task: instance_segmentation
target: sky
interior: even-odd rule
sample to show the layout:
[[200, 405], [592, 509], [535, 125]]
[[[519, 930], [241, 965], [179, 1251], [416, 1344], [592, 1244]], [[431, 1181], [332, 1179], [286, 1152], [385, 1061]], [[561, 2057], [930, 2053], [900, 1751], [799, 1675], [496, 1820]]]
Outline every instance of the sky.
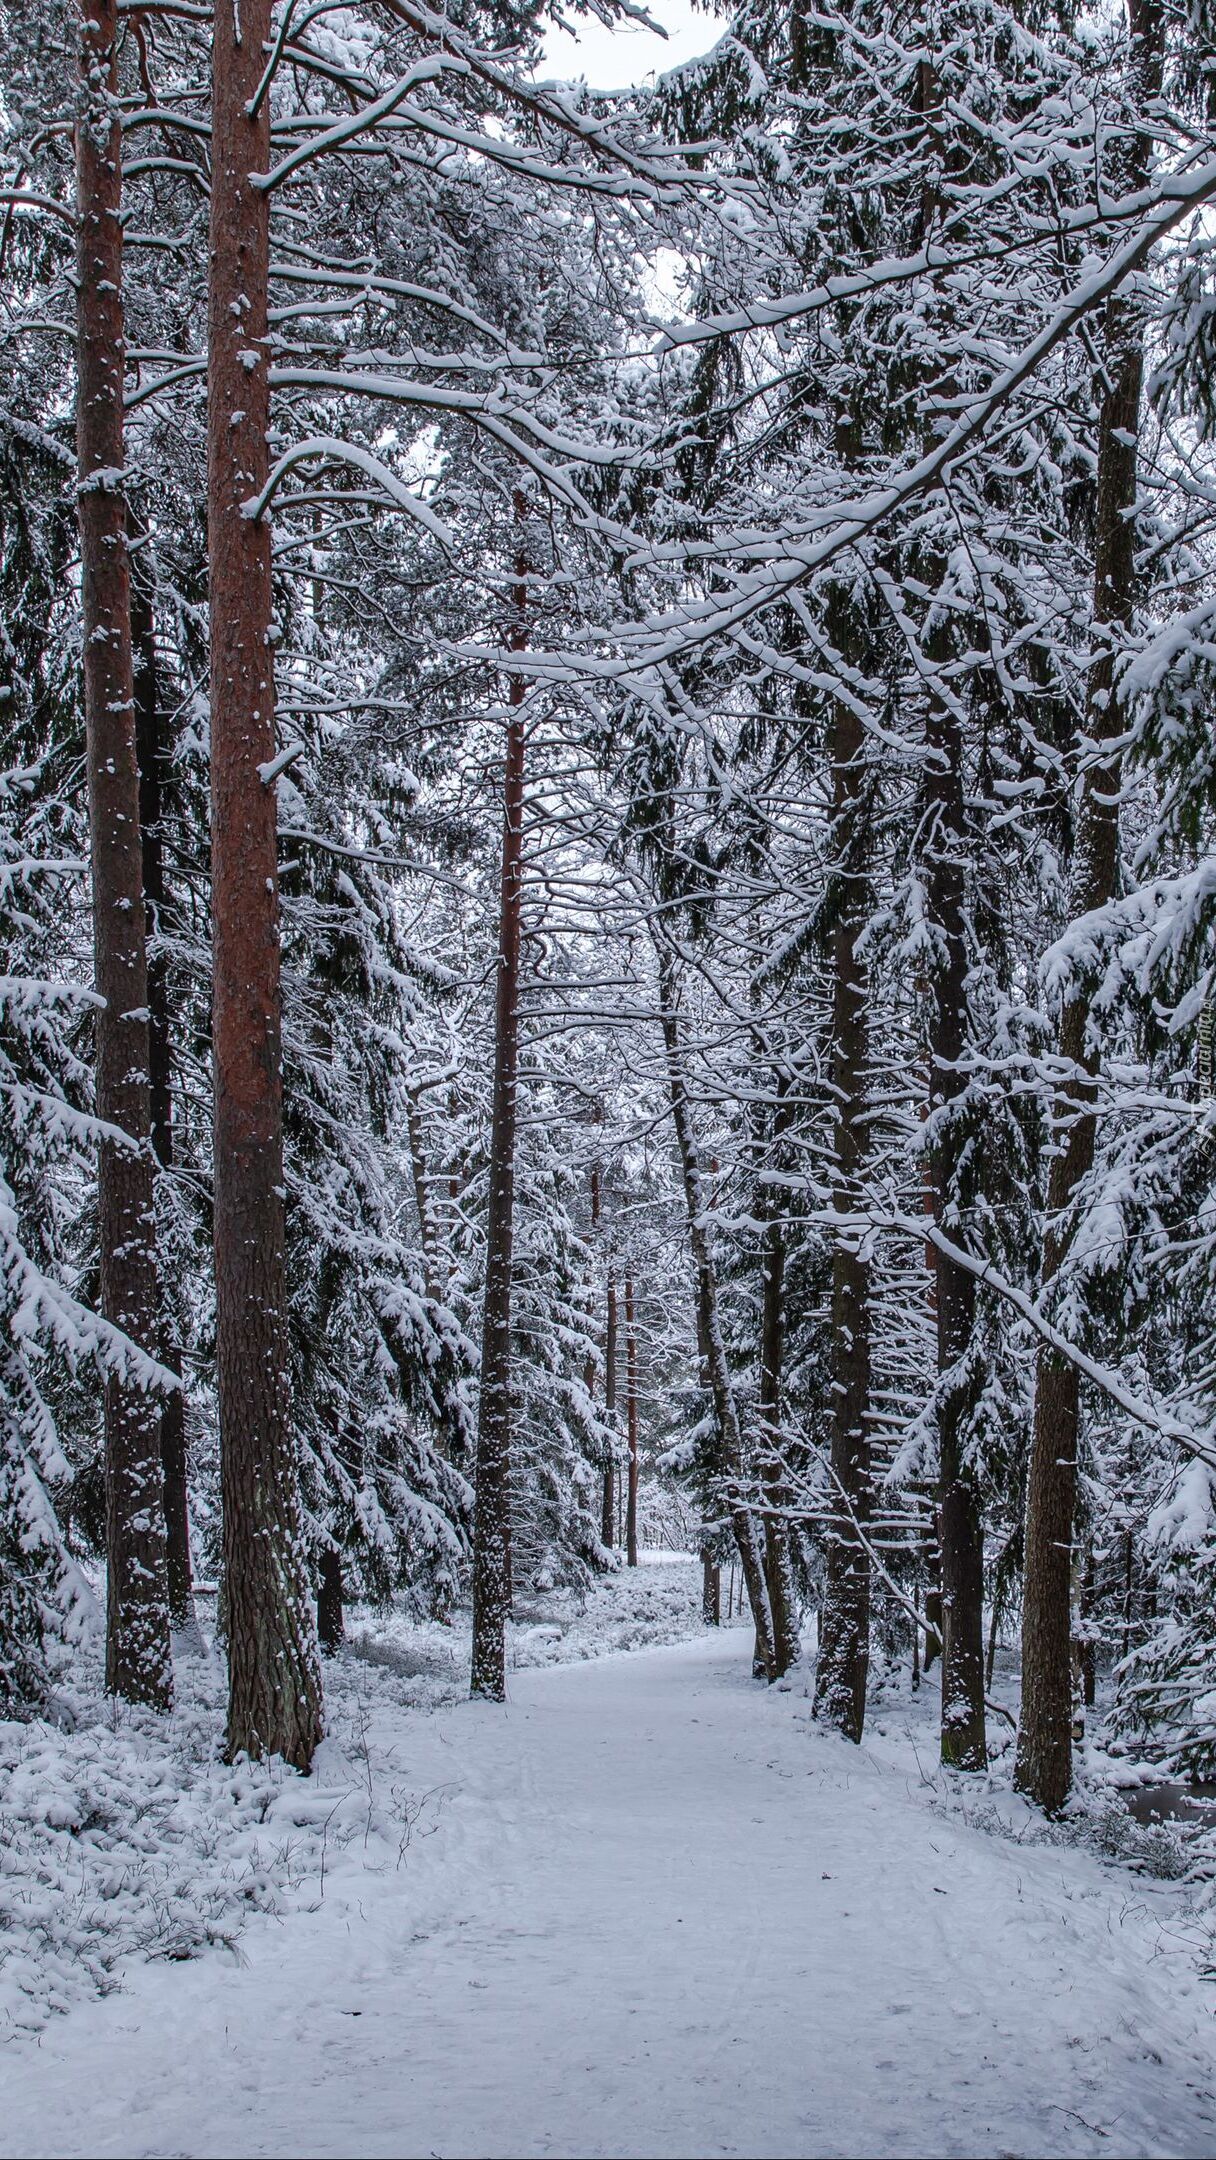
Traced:
[[595, 89], [624, 88], [667, 70], [710, 48], [723, 32], [722, 20], [693, 9], [689, 0], [650, 0], [646, 12], [668, 32], [666, 38], [649, 32], [625, 28], [610, 29], [589, 18], [579, 22], [577, 37], [551, 29], [545, 43], [546, 71], [564, 78], [583, 77]]

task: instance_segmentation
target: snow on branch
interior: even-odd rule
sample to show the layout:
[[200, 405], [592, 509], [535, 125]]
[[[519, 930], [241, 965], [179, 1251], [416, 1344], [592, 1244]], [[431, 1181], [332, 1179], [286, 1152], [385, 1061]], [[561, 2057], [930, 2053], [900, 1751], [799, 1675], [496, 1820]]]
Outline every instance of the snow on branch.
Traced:
[[445, 549], [454, 550], [455, 542], [449, 528], [434, 514], [423, 500], [402, 484], [387, 465], [361, 446], [334, 437], [313, 436], [288, 450], [274, 465], [262, 491], [242, 504], [242, 514], [254, 521], [264, 514], [286, 475], [304, 461], [317, 457], [329, 457], [351, 465], [363, 472], [383, 489], [388, 501], [421, 524]]

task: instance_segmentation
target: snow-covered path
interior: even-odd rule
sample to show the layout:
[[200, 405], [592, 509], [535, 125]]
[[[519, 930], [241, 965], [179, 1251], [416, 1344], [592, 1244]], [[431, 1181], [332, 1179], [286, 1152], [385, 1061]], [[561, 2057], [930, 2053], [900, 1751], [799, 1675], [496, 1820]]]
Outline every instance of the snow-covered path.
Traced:
[[[1153, 1959], [1161, 1925], [1125, 1878], [1072, 1851], [1017, 1846], [936, 1814], [900, 1768], [808, 1729], [801, 1700], [752, 1687], [746, 1635], [737, 1632], [668, 1649], [515, 1675], [506, 1711], [473, 1705], [399, 1717], [393, 1764], [374, 1773], [407, 1813], [428, 1793], [401, 1858], [377, 1838], [340, 1856], [316, 1910], [251, 1925], [242, 1959], [134, 1969], [126, 1993], [86, 2006], [4, 2057], [3, 2154], [410, 2156], [1206, 2154], [1216, 2153], [1216, 2020], [1175, 1959]], [[370, 1760], [393, 1743], [378, 1712]]]

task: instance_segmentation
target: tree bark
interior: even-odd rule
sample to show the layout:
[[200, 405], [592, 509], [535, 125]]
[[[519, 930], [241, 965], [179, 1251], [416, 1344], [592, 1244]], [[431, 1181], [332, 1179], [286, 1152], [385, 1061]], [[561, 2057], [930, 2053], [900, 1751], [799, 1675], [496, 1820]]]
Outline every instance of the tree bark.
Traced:
[[745, 1491], [746, 1464], [743, 1437], [720, 1324], [716, 1275], [703, 1203], [701, 1171], [681, 1051], [674, 963], [660, 930], [653, 931], [659, 982], [661, 1017], [672, 1119], [681, 1166], [697, 1290], [698, 1333], [712, 1400], [718, 1448], [718, 1475], [755, 1621], [759, 1653], [767, 1679], [776, 1678], [773, 1626], [760, 1534]]
[[[826, 1580], [814, 1698], [815, 1713], [856, 1743], [863, 1735], [867, 1689], [871, 1587], [869, 1555], [859, 1534], [870, 1512], [870, 1446], [866, 1421], [870, 1395], [871, 1333], [868, 1260], [840, 1237], [833, 1253], [830, 1336], [832, 1403], [830, 1454], [836, 1516], [826, 1538]], [[853, 1211], [863, 1190], [870, 1152], [868, 1117], [868, 968], [858, 943], [866, 918], [864, 803], [862, 794], [864, 737], [860, 719], [840, 700], [834, 706], [831, 753], [839, 898], [832, 934], [832, 1080], [837, 1109], [835, 1130], [834, 1205], [842, 1215]]]
[[[502, 1702], [506, 1691], [506, 1622], [510, 1599], [511, 1323], [513, 1274], [514, 1186], [519, 1036], [519, 986], [522, 903], [525, 736], [522, 709], [526, 692], [522, 678], [513, 676], [509, 686], [510, 715], [506, 744], [495, 1031], [495, 1062], [490, 1153], [486, 1267], [474, 1513], [472, 1695]], [[526, 567], [521, 555], [517, 565], [513, 621], [507, 639], [512, 650], [525, 647]]]
[[[609, 1425], [615, 1434], [617, 1363], [617, 1295], [615, 1273], [610, 1258], [606, 1286], [605, 1368], [605, 1408]], [[602, 1498], [602, 1542], [610, 1549], [614, 1547], [615, 1516], [615, 1459], [610, 1455], [604, 1467]]]
[[707, 1548], [702, 1553], [702, 1616], [704, 1624], [717, 1627], [721, 1625], [721, 1591], [720, 1568]]
[[[967, 1422], [978, 1391], [970, 1360], [975, 1317], [975, 1278], [934, 1246], [938, 1387], [942, 1661], [941, 1760], [957, 1769], [987, 1769], [983, 1656], [983, 1526], [980, 1493], [965, 1451]], [[963, 852], [966, 843], [961, 723], [957, 711], [931, 695], [926, 730], [929, 751], [927, 863], [928, 909], [944, 948], [932, 973], [930, 1021], [930, 1169], [933, 1215], [940, 1227], [956, 1232], [953, 1198], [963, 1145], [955, 1107], [966, 1086], [963, 1070], [967, 981]], [[943, 636], [925, 641], [931, 658], [944, 661], [949, 650]]]
[[[1117, 633], [1131, 622], [1134, 603], [1138, 450], [1143, 372], [1143, 330], [1135, 300], [1119, 293], [1108, 303], [1104, 342], [1107, 378], [1099, 425], [1093, 609], [1099, 644], [1087, 684], [1086, 735], [1100, 750], [1085, 770], [1078, 813], [1070, 902], [1072, 919], [1107, 904], [1116, 893], [1119, 868], [1119, 791], [1123, 766], [1117, 745], [1124, 723], [1113, 670]], [[1073, 1711], [1071, 1586], [1076, 1509], [1080, 1398], [1078, 1369], [1044, 1345], [1037, 1357], [1034, 1424], [1027, 1483], [1022, 1641], [1022, 1709], [1015, 1769], [1016, 1786], [1048, 1813], [1058, 1812], [1071, 1792]], [[1040, 1296], [1046, 1297], [1068, 1253], [1075, 1228], [1074, 1202], [1095, 1161], [1097, 1049], [1089, 1034], [1090, 998], [1083, 988], [1070, 995], [1062, 1013], [1058, 1050], [1062, 1078], [1054, 1107], [1054, 1152], [1050, 1163]], [[1160, 83], [1162, 25], [1159, 0], [1131, 0], [1132, 83], [1146, 100]], [[1143, 185], [1151, 164], [1151, 137], [1142, 133], [1126, 147], [1125, 188]]]
[[766, 1502], [764, 1561], [773, 1625], [773, 1650], [777, 1677], [781, 1677], [800, 1661], [801, 1648], [788, 1527], [781, 1511], [785, 1495], [781, 1469], [781, 1392], [784, 1346], [784, 1283], [786, 1240], [782, 1222], [770, 1211], [764, 1234], [759, 1391], [760, 1417], [764, 1436], [761, 1480]]
[[[165, 866], [163, 772], [169, 753], [159, 689], [151, 579], [144, 557], [138, 553], [132, 561], [131, 606], [143, 884], [149, 932], [162, 933], [167, 891]], [[168, 1596], [171, 1621], [180, 1628], [193, 1624], [185, 1409], [176, 1301], [163, 1280], [161, 1285], [159, 1354], [162, 1364], [177, 1376], [180, 1385], [164, 1397], [160, 1411], [160, 1443], [163, 1474]], [[173, 1168], [173, 1105], [168, 978], [166, 955], [152, 943], [148, 949], [147, 976], [151, 1141], [161, 1171]]]
[[271, 532], [268, 516], [253, 520], [241, 508], [268, 478], [270, 401], [268, 369], [269, 200], [253, 179], [269, 167], [270, 102], [249, 115], [271, 30], [271, 0], [218, 0], [212, 37], [212, 166], [210, 232], [208, 419], [208, 516], [211, 689], [213, 1000], [217, 1365], [229, 1642], [228, 1754], [277, 1755], [306, 1770], [322, 1731], [321, 1690], [288, 1388], [285, 1266], [280, 944], [275, 794], [259, 770], [275, 757]]
[[[125, 493], [123, 410], [125, 356], [121, 203], [122, 147], [117, 102], [117, 0], [90, 0], [81, 9], [82, 108], [76, 130], [78, 229], [76, 321], [78, 382], [77, 425], [86, 733], [96, 988], [104, 1001], [96, 1021], [96, 1106], [98, 1117], [124, 1131], [132, 1144], [101, 1143], [98, 1176], [101, 1312], [143, 1350], [155, 1355], [158, 1337], [153, 1160], [150, 1139], [148, 996]], [[128, 1700], [167, 1708], [172, 1695], [159, 1402], [150, 1390], [112, 1374], [105, 1387], [107, 1607], [106, 1685]]]
[[[933, 1274], [938, 1376], [936, 1415], [939, 1461], [940, 1606], [936, 1619], [941, 1631], [942, 1677], [940, 1748], [942, 1763], [966, 1770], [987, 1769], [983, 1670], [983, 1524], [979, 1490], [966, 1452], [967, 1426], [979, 1389], [971, 1358], [976, 1303], [974, 1278], [934, 1246], [929, 1256]], [[927, 765], [925, 861], [928, 913], [941, 941], [930, 974], [929, 1067], [929, 1199], [935, 1221], [956, 1231], [955, 1187], [965, 1145], [955, 1107], [966, 1086], [961, 1064], [966, 1038], [967, 963], [964, 866], [965, 838], [962, 716], [930, 685], [926, 728]], [[925, 124], [927, 158], [921, 188], [918, 239], [927, 244], [940, 224], [946, 175], [961, 168], [961, 150], [943, 126], [941, 81], [934, 56], [923, 55], [911, 83], [913, 109]], [[952, 651], [949, 613], [940, 599], [931, 610], [925, 657], [940, 667]], [[923, 583], [938, 593], [948, 574], [947, 559], [934, 548], [919, 566]], [[925, 422], [922, 447], [932, 449], [935, 423]]]
[[[605, 1364], [604, 1383], [606, 1422], [611, 1429], [614, 1420], [616, 1396], [616, 1292], [611, 1257], [607, 1260], [606, 1299]], [[609, 1551], [613, 1547], [615, 1507], [614, 1502], [614, 1459], [609, 1451], [603, 1465], [601, 1495], [601, 1542]], [[591, 1226], [598, 1245], [601, 1231], [603, 1182], [601, 1166], [597, 1162], [591, 1170]], [[589, 1358], [588, 1389], [592, 1388], [594, 1376], [594, 1360]]]
[[633, 1272], [631, 1268], [626, 1271], [625, 1285], [628, 1473], [626, 1523], [626, 1551], [627, 1565], [635, 1568], [638, 1564], [637, 1510], [638, 1502], [638, 1363]]

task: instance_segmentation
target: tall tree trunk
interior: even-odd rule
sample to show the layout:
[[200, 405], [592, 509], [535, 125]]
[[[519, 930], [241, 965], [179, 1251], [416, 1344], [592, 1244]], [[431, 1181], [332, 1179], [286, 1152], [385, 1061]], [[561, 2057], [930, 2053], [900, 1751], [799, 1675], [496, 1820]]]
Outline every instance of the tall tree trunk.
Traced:
[[627, 1566], [638, 1566], [637, 1512], [639, 1463], [638, 1458], [638, 1358], [635, 1316], [634, 1279], [631, 1266], [626, 1272], [625, 1287], [628, 1474], [626, 1523], [626, 1550]]
[[[605, 1406], [607, 1421], [614, 1435], [617, 1393], [617, 1293], [614, 1266], [609, 1256], [606, 1293], [605, 1358]], [[614, 1546], [615, 1512], [615, 1459], [610, 1454], [603, 1471], [601, 1540], [610, 1550]]]
[[209, 281], [208, 504], [211, 703], [215, 1253], [224, 1563], [229, 1631], [229, 1754], [278, 1755], [306, 1770], [322, 1731], [321, 1689], [288, 1389], [284, 1240], [280, 945], [275, 793], [260, 772], [276, 754], [270, 519], [250, 519], [241, 508], [267, 481], [270, 408], [268, 369], [269, 199], [253, 180], [270, 166], [270, 100], [249, 117], [271, 30], [271, 0], [218, 0], [212, 36], [212, 160]]
[[[1087, 686], [1086, 735], [1100, 750], [1084, 772], [1075, 843], [1070, 908], [1073, 919], [1108, 903], [1116, 893], [1119, 868], [1119, 791], [1123, 766], [1117, 744], [1125, 723], [1113, 673], [1118, 631], [1130, 624], [1134, 601], [1138, 448], [1143, 372], [1143, 326], [1135, 299], [1118, 294], [1107, 304], [1104, 343], [1107, 383], [1099, 424], [1093, 609], [1098, 645]], [[1023, 1685], [1015, 1773], [1017, 1787], [1050, 1814], [1061, 1809], [1071, 1789], [1073, 1711], [1071, 1594], [1080, 1417], [1079, 1377], [1076, 1366], [1042, 1344], [1037, 1357], [1034, 1424], [1027, 1483], [1022, 1641]], [[1049, 1173], [1040, 1295], [1049, 1299], [1051, 1286], [1067, 1256], [1075, 1228], [1075, 1201], [1095, 1159], [1097, 1050], [1089, 1036], [1090, 998], [1077, 989], [1063, 1007], [1058, 1048], [1062, 1077], [1054, 1108], [1054, 1148]], [[1160, 85], [1162, 24], [1159, 0], [1132, 0], [1129, 16], [1132, 50], [1131, 77], [1143, 105]], [[1151, 165], [1151, 138], [1143, 133], [1124, 147], [1119, 178], [1128, 189], [1144, 185]]]
[[[942, 1762], [958, 1768], [976, 1771], [987, 1767], [983, 1672], [983, 1522], [978, 1486], [966, 1456], [967, 1424], [979, 1390], [970, 1359], [976, 1306], [974, 1277], [933, 1246], [931, 1250], [938, 1366], [937, 1421], [939, 1468], [940, 1606], [935, 1618], [941, 1630], [942, 1676], [940, 1749]], [[931, 1211], [939, 1226], [958, 1231], [953, 1196], [964, 1146], [954, 1107], [963, 1093], [967, 967], [964, 867], [965, 829], [962, 720], [957, 708], [930, 688], [926, 730], [927, 749], [925, 866], [929, 917], [941, 940], [930, 978], [929, 1067], [929, 1175]], [[923, 55], [911, 84], [913, 109], [927, 125], [918, 239], [928, 245], [940, 223], [945, 175], [960, 168], [959, 146], [943, 134], [942, 86], [934, 57]], [[950, 615], [941, 600], [931, 611], [924, 652], [931, 662], [941, 667], [951, 656]], [[923, 582], [938, 593], [948, 575], [947, 559], [935, 550], [919, 565]], [[926, 422], [922, 446], [932, 448], [934, 422]], [[947, 377], [943, 391], [954, 392], [953, 378]]]
[[[606, 1423], [612, 1428], [616, 1399], [616, 1294], [611, 1255], [607, 1260], [606, 1300], [605, 1367], [604, 1379]], [[614, 1523], [614, 1459], [610, 1451], [606, 1456], [602, 1473], [601, 1500], [601, 1543], [611, 1551], [613, 1545]], [[601, 1166], [597, 1163], [591, 1169], [591, 1222], [593, 1235], [598, 1248], [601, 1233], [603, 1180]], [[588, 1388], [591, 1392], [594, 1375], [594, 1360], [589, 1358]]]
[[747, 1501], [745, 1448], [720, 1322], [716, 1274], [704, 1208], [702, 1178], [680, 1043], [675, 967], [670, 950], [657, 926], [653, 930], [661, 1004], [661, 1018], [672, 1119], [680, 1160], [697, 1289], [698, 1333], [713, 1405], [721, 1489], [738, 1552], [755, 1622], [759, 1655], [768, 1680], [777, 1678], [772, 1616], [756, 1518]]
[[[959, 1769], [984, 1770], [987, 1766], [983, 1657], [983, 1519], [978, 1485], [965, 1455], [966, 1425], [978, 1392], [970, 1362], [975, 1316], [974, 1277], [934, 1246], [935, 1302], [939, 1387], [937, 1420], [939, 1445], [942, 1655], [941, 1760]], [[932, 975], [930, 1027], [930, 1165], [933, 1215], [939, 1225], [954, 1232], [953, 1195], [963, 1147], [955, 1107], [966, 1086], [963, 1070], [967, 977], [963, 856], [965, 841], [962, 732], [957, 710], [931, 696], [926, 731], [929, 751], [927, 865], [928, 909], [943, 946]], [[946, 640], [931, 634], [926, 644], [931, 657], [942, 661], [949, 655]]]
[[781, 1469], [781, 1390], [784, 1346], [784, 1281], [786, 1242], [783, 1225], [775, 1215], [769, 1215], [764, 1238], [759, 1404], [765, 1444], [760, 1474], [766, 1502], [764, 1562], [773, 1622], [773, 1650], [778, 1678], [799, 1662], [801, 1649], [788, 1528], [781, 1510], [785, 1495]]
[[[143, 884], [150, 933], [162, 933], [167, 890], [164, 853], [164, 806], [163, 773], [169, 750], [159, 689], [151, 576], [146, 557], [141, 551], [132, 560], [131, 605]], [[193, 1624], [185, 1411], [176, 1299], [162, 1280], [159, 1353], [162, 1363], [177, 1376], [180, 1385], [163, 1398], [160, 1415], [160, 1442], [163, 1473], [168, 1595], [171, 1620], [179, 1628]], [[147, 968], [151, 1141], [160, 1170], [169, 1171], [173, 1163], [173, 1100], [167, 960], [163, 951], [150, 944]]]
[[[600, 1164], [594, 1163], [590, 1172], [590, 1215], [591, 1249], [593, 1254], [599, 1254], [602, 1208], [602, 1176]], [[584, 1367], [584, 1382], [589, 1397], [594, 1401], [598, 1362], [593, 1341], [589, 1341]]]
[[[502, 1702], [506, 1691], [505, 1629], [510, 1599], [511, 1323], [513, 1273], [514, 1187], [519, 1037], [519, 985], [522, 902], [525, 751], [523, 679], [513, 675], [509, 688], [510, 716], [506, 744], [495, 1031], [495, 1063], [489, 1171], [486, 1271], [475, 1482], [471, 1694]], [[526, 567], [521, 557], [517, 565], [515, 616], [507, 641], [514, 651], [525, 647]]]
[[[836, 1518], [826, 1540], [826, 1581], [815, 1689], [815, 1713], [858, 1743], [864, 1728], [868, 1667], [871, 1583], [869, 1555], [859, 1533], [869, 1516], [870, 1448], [867, 1422], [870, 1394], [871, 1331], [868, 1262], [853, 1244], [837, 1237], [832, 1268], [830, 1369], [832, 1390], [831, 1457]], [[844, 1215], [854, 1210], [862, 1195], [870, 1152], [868, 1117], [868, 968], [857, 945], [866, 921], [864, 735], [860, 720], [848, 704], [835, 702], [831, 749], [838, 898], [832, 932], [832, 1080], [836, 1103], [834, 1205]]]
[[[142, 1349], [154, 1354], [158, 1346], [153, 1157], [150, 1142], [148, 997], [124, 472], [123, 402], [125, 357], [121, 204], [122, 148], [117, 102], [117, 0], [88, 0], [81, 12], [82, 111], [76, 129], [78, 212], [77, 299], [77, 429], [85, 698], [96, 986], [104, 1003], [97, 1016], [96, 1109], [100, 1118], [126, 1131], [133, 1146], [101, 1143], [98, 1180], [101, 1311]], [[106, 1684], [128, 1700], [167, 1707], [172, 1693], [158, 1397], [145, 1388], [111, 1375], [105, 1389], [107, 1603]]]

